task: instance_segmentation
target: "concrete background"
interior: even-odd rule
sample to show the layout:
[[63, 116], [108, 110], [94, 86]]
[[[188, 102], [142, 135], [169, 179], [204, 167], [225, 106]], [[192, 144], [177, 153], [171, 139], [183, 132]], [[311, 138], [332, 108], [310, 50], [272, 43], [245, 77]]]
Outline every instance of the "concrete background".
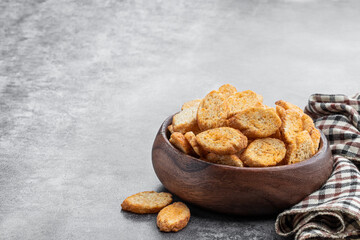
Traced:
[[242, 90], [251, 89], [264, 96], [265, 104], [272, 106], [275, 100], [285, 99], [304, 108], [311, 93], [338, 93], [353, 94], [360, 90], [360, 1], [264, 1], [213, 0], [199, 1], [39, 1], [0, 1], [0, 239], [265, 239], [281, 239], [274, 231], [274, 217], [256, 218], [227, 216], [210, 212], [191, 206], [192, 217], [188, 226], [176, 234], [166, 234], [158, 232], [155, 221], [156, 215], [136, 215], [121, 211], [120, 204], [127, 196], [145, 190], [164, 190], [152, 168], [150, 152], [155, 135], [164, 118], [178, 111], [183, 102], [199, 97], [227, 82]]

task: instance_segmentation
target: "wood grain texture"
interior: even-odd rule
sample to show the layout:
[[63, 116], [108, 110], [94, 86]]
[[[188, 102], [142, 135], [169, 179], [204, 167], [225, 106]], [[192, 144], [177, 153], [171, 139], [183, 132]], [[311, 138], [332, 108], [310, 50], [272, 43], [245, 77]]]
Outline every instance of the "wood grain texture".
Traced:
[[208, 209], [219, 212], [242, 215], [264, 215], [277, 213], [295, 204], [322, 186], [331, 174], [333, 161], [328, 142], [322, 133], [321, 137], [320, 150], [312, 158], [300, 163], [291, 165], [262, 168], [240, 168], [209, 163], [182, 153], [171, 145], [168, 140], [169, 134], [167, 127], [171, 122], [173, 116], [169, 116], [164, 122], [160, 128], [155, 139], [152, 151], [152, 161], [155, 172], [161, 182], [168, 190], [186, 201]]

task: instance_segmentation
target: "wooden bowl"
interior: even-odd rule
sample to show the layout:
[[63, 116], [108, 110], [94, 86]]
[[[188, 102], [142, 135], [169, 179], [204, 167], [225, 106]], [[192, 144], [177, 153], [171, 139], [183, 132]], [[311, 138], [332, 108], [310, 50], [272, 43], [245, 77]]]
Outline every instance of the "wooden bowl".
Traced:
[[277, 213], [292, 206], [322, 186], [330, 176], [333, 164], [332, 155], [326, 138], [321, 132], [321, 139], [319, 151], [311, 158], [302, 162], [290, 165], [261, 168], [246, 167], [242, 168], [210, 163], [185, 154], [177, 149], [168, 141], [170, 134], [166, 127], [172, 122], [172, 116], [169, 116], [161, 126], [154, 141], [152, 152], [152, 159], [153, 167], [157, 176], [164, 186], [171, 192], [186, 201], [205, 208], [224, 213], [244, 215], [265, 215]]

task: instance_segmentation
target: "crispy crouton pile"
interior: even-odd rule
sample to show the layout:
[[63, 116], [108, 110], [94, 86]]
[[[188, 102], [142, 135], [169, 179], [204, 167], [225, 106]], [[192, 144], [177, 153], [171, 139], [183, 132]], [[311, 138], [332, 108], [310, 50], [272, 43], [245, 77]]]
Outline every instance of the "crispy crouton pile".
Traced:
[[280, 100], [275, 103], [276, 108], [269, 107], [263, 104], [263, 97], [250, 90], [238, 92], [235, 87], [229, 84], [225, 84], [218, 89], [210, 92], [202, 99], [197, 99], [184, 103], [180, 112], [173, 116], [172, 124], [167, 127], [171, 134], [169, 140], [176, 148], [185, 153], [212, 163], [241, 167], [265, 167], [298, 163], [311, 157], [318, 151], [320, 140], [320, 131], [315, 128], [313, 120], [297, 106], [288, 102]]

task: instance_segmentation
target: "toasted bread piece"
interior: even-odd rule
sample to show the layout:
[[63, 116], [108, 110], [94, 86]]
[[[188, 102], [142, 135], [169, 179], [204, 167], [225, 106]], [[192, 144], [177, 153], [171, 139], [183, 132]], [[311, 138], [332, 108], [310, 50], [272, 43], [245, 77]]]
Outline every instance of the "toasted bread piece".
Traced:
[[[289, 144], [293, 143], [295, 138], [297, 134], [303, 130], [303, 126], [301, 117], [302, 117], [301, 113], [297, 110], [291, 109], [287, 109], [289, 110], [285, 110], [285, 114], [281, 113], [282, 117], [281, 115], [282, 124], [280, 128], [281, 134], [282, 135], [285, 142]], [[279, 109], [279, 107], [276, 108]]]
[[172, 120], [173, 130], [176, 132], [180, 132], [184, 134], [189, 131], [198, 132], [199, 132], [198, 126], [197, 123], [197, 109], [198, 109], [196, 105], [193, 106], [185, 109], [178, 113], [173, 116], [173, 122]]
[[275, 104], [282, 107], [286, 110], [293, 109], [299, 111], [301, 113], [303, 113], [303, 110], [297, 106], [293, 104], [282, 100], [279, 100], [275, 102]]
[[187, 154], [193, 154], [193, 150], [191, 146], [182, 133], [178, 132], [175, 132], [171, 134], [169, 141], [171, 143], [177, 148], [183, 152]]
[[283, 107], [276, 105], [276, 112], [280, 118], [281, 120], [285, 118], [286, 114], [286, 111]]
[[320, 139], [321, 135], [319, 130], [315, 128], [314, 122], [313, 121], [311, 117], [306, 114], [305, 113], [302, 117], [303, 126], [303, 130], [304, 130], [308, 131], [310, 135], [313, 142], [314, 150], [317, 151], [319, 147]]
[[208, 155], [207, 153], [206, 160], [209, 162], [219, 164], [227, 165], [231, 166], [242, 167], [244, 166], [243, 163], [238, 156], [234, 154], [230, 155], [220, 155], [213, 153], [209, 153]]
[[244, 110], [241, 112], [236, 114], [228, 120], [228, 126], [238, 129], [245, 135], [249, 138], [262, 138], [267, 137], [273, 134], [278, 130], [282, 123], [280, 118], [276, 113], [275, 109], [271, 108], [256, 107], [252, 107]]
[[190, 132], [192, 131], [188, 132], [184, 135], [186, 139], [189, 143], [193, 149], [196, 154], [201, 157], [205, 157], [207, 154], [208, 153], [204, 150], [202, 148], [198, 143], [196, 139], [196, 135], [192, 132]]
[[315, 127], [314, 123], [311, 117], [306, 114], [303, 114], [302, 116], [303, 130], [305, 130], [309, 132], [310, 133]]
[[247, 91], [238, 92], [230, 96], [227, 100], [229, 108], [228, 117], [230, 117], [246, 109], [253, 107], [261, 107], [262, 105], [263, 97], [250, 90], [245, 90]]
[[287, 164], [291, 164], [300, 162], [305, 160], [311, 157], [315, 154], [315, 151], [311, 137], [308, 131], [303, 131], [299, 133], [298, 133], [295, 138], [295, 142], [288, 145], [287, 149], [286, 160]]
[[258, 139], [252, 142], [246, 149], [241, 156], [241, 158], [246, 166], [255, 167], [261, 167], [274, 166], [278, 163], [282, 161], [285, 156], [286, 152], [286, 148], [284, 142], [278, 139], [272, 138], [261, 138], [263, 139]]
[[133, 195], [126, 198], [121, 205], [121, 206], [123, 210], [141, 214], [150, 213], [156, 213], [168, 205], [172, 202], [172, 196], [170, 193], [166, 193], [164, 192], [158, 193], [154, 191], [145, 191]]
[[217, 90], [221, 93], [227, 98], [236, 93], [237, 91], [237, 89], [233, 86], [230, 84], [225, 84], [223, 85]]
[[176, 202], [162, 209], [159, 213], [157, 217], [157, 227], [158, 225], [160, 231], [167, 232], [177, 232], [182, 229], [188, 224], [190, 217], [190, 211], [189, 209], [184, 203], [180, 202]]
[[226, 125], [226, 121], [228, 109], [228, 106], [224, 95], [218, 91], [212, 91], [206, 95], [204, 99], [200, 103], [197, 114], [197, 122], [199, 127], [202, 131], [210, 129], [215, 128], [221, 127]]
[[[276, 110], [278, 114], [282, 120], [281, 133], [285, 141], [290, 145], [294, 145], [295, 141], [295, 136], [299, 133], [304, 130], [309, 133], [313, 143], [313, 147], [316, 152], [318, 150], [321, 135], [319, 130], [315, 128], [314, 123], [310, 116], [306, 114], [297, 106], [288, 102], [282, 101], [284, 100], [280, 100], [276, 102]], [[290, 148], [293, 149], [293, 146]]]
[[196, 135], [196, 139], [200, 146], [206, 151], [214, 153], [221, 155], [229, 155], [234, 154], [247, 146], [247, 137], [240, 132], [240, 131], [233, 128], [227, 127], [222, 127], [218, 128], [212, 129], [199, 133], [201, 134]]
[[196, 106], [198, 107], [201, 101], [201, 99], [194, 99], [196, 100], [192, 100], [184, 103], [182, 106], [181, 110], [182, 110]]
[[175, 132], [174, 131], [172, 124], [167, 127], [167, 128], [171, 134]]
[[[286, 110], [283, 107], [276, 105], [276, 112], [278, 116], [279, 116], [281, 120], [285, 118], [286, 114]], [[277, 131], [276, 133], [269, 137], [274, 138], [276, 138], [280, 140], [284, 141], [284, 136], [283, 138], [282, 133], [281, 126]]]
[[321, 135], [320, 131], [317, 129], [315, 128], [309, 133], [311, 137], [313, 143], [314, 151], [317, 152], [319, 148]]

